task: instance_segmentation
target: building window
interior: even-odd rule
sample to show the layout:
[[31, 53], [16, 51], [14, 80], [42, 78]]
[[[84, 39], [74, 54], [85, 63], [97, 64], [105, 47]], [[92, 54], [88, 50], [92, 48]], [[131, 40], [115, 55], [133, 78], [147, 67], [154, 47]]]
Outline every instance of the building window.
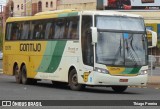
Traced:
[[48, 2], [46, 2], [46, 8], [48, 8]]
[[19, 10], [19, 5], [17, 5], [17, 9]]
[[53, 5], [53, 2], [51, 1], [50, 6], [52, 9]]
[[40, 0], [38, 3], [38, 12], [42, 12], [42, 2]]
[[21, 8], [23, 11], [23, 4], [21, 4]]

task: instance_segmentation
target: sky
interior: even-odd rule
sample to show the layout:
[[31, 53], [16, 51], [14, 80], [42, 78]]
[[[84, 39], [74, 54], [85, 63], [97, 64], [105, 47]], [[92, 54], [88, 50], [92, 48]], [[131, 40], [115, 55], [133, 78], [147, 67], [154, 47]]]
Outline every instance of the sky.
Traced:
[[5, 5], [6, 4], [6, 0], [0, 0], [0, 5]]

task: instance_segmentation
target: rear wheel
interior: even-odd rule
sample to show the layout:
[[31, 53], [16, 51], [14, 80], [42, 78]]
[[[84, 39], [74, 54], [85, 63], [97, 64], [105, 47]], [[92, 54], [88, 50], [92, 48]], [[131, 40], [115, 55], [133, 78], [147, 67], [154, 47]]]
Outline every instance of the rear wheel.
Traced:
[[20, 72], [19, 71], [18, 65], [15, 66], [13, 71], [15, 76], [16, 82], [16, 83], [20, 83], [18, 84], [22, 83], [22, 76]]
[[112, 86], [112, 88], [115, 92], [120, 93], [124, 92], [127, 88], [129, 86]]
[[24, 65], [21, 70], [22, 76], [22, 84], [28, 84], [29, 83], [29, 79], [27, 77], [27, 73], [26, 66]]
[[75, 69], [71, 70], [71, 71], [69, 75], [69, 85], [71, 89], [76, 91], [84, 89], [85, 86], [81, 84], [78, 83], [78, 78], [77, 73]]

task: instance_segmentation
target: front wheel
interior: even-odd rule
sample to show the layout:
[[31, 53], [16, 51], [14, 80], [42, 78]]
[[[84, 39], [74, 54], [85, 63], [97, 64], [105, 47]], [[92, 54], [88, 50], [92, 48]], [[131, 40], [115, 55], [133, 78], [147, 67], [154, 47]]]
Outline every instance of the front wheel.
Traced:
[[71, 70], [71, 71], [69, 75], [69, 83], [70, 89], [77, 91], [80, 90], [84, 89], [85, 86], [81, 84], [78, 83], [78, 78], [77, 73], [75, 69]]
[[112, 88], [115, 92], [120, 93], [124, 92], [127, 88], [129, 86], [112, 86]]

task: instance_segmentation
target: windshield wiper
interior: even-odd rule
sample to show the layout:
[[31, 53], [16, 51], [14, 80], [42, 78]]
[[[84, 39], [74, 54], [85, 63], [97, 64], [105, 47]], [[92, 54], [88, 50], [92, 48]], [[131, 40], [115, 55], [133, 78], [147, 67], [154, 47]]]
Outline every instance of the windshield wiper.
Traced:
[[[132, 45], [133, 35], [130, 37], [132, 37], [131, 42], [130, 44], [131, 48], [129, 48], [127, 39], [125, 40], [126, 44], [126, 49], [128, 53], [132, 59], [132, 60], [136, 66], [138, 64], [131, 50], [132, 47], [132, 49], [136, 55], [137, 56], [136, 52], [134, 50]], [[125, 60], [126, 60], [126, 59], [125, 58]]]

